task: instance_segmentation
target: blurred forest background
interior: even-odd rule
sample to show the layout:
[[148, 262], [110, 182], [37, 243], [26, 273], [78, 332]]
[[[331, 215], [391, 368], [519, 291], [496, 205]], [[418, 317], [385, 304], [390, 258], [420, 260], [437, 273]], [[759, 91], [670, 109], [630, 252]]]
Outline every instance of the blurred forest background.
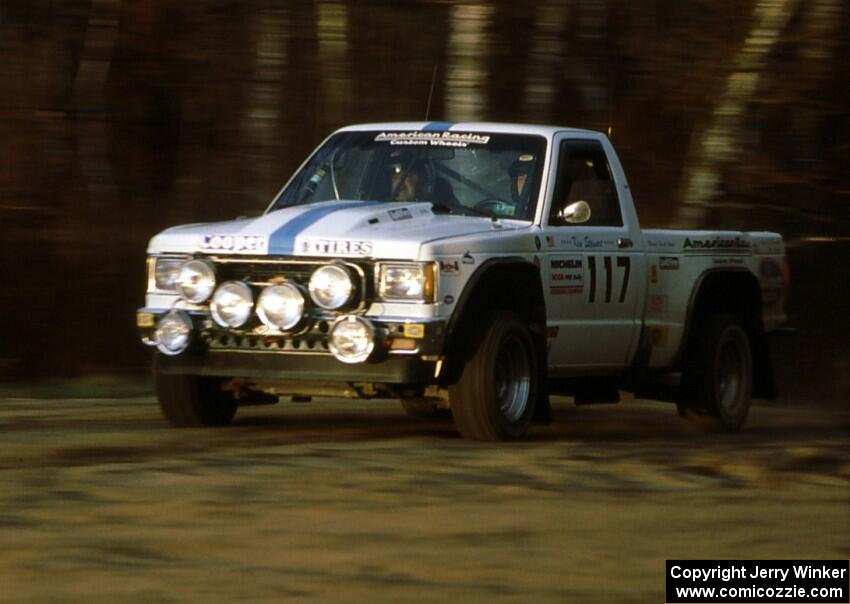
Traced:
[[0, 382], [26, 384], [46, 378], [143, 373], [150, 354], [135, 337], [134, 310], [143, 303], [146, 240], [164, 227], [180, 223], [224, 219], [264, 208], [308, 152], [334, 128], [353, 122], [422, 119], [431, 94], [430, 119], [537, 122], [610, 131], [629, 176], [643, 226], [776, 230], [785, 234], [792, 266], [791, 321], [802, 330], [799, 339], [779, 344], [777, 363], [786, 391], [826, 401], [850, 393], [850, 178], [850, 4], [845, 0], [561, 0], [485, 2], [320, 0], [278, 1], [186, 0], [0, 0]]

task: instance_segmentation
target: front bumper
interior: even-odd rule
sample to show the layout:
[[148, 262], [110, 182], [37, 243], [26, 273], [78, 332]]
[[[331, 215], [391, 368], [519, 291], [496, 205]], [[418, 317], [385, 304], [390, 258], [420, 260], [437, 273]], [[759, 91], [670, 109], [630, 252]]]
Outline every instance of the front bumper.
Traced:
[[[444, 320], [377, 319], [369, 316], [377, 335], [375, 350], [368, 361], [356, 364], [347, 364], [336, 359], [329, 351], [327, 326], [318, 323], [305, 333], [295, 335], [264, 333], [262, 328], [243, 330], [224, 330], [214, 324], [206, 312], [188, 312], [193, 324], [192, 344], [186, 351], [176, 356], [160, 355], [159, 368], [164, 373], [289, 380], [298, 381], [351, 382], [421, 385], [434, 382], [444, 342], [445, 324]], [[137, 325], [140, 337], [145, 344], [154, 345], [155, 323], [167, 310], [143, 308], [137, 312]], [[397, 348], [397, 344], [405, 344], [406, 348]]]
[[164, 373], [235, 377], [268, 380], [283, 380], [313, 382], [378, 383], [405, 385], [425, 385], [434, 381], [436, 361], [426, 361], [414, 356], [391, 356], [376, 362], [367, 362], [355, 365], [342, 363], [330, 355], [304, 355], [281, 353], [265, 353], [209, 351], [204, 353], [189, 351], [181, 355], [171, 357], [159, 355], [159, 370]]

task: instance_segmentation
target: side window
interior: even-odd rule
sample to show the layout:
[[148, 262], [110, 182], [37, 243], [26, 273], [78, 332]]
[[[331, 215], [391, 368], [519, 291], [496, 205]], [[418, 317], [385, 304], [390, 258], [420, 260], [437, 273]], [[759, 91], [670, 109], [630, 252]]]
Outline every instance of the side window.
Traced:
[[558, 173], [549, 220], [549, 225], [565, 226], [564, 222], [558, 218], [558, 213], [572, 203], [582, 200], [587, 202], [591, 210], [590, 219], [582, 224], [586, 226], [622, 226], [623, 222], [615, 187], [603, 147], [598, 141], [582, 140], [566, 140], [561, 142], [559, 157]]

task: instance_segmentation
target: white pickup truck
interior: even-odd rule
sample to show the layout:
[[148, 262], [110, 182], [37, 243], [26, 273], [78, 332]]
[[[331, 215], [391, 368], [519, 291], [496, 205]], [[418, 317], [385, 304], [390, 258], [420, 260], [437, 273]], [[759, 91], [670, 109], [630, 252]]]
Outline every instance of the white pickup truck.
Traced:
[[576, 403], [617, 402], [620, 389], [676, 402], [682, 415], [711, 418], [727, 430], [738, 430], [746, 419], [752, 396], [771, 398], [775, 389], [765, 335], [783, 325], [788, 274], [781, 235], [763, 232], [641, 230], [627, 180], [612, 145], [603, 134], [579, 129], [506, 124], [429, 122], [358, 125], [337, 130], [314, 151], [259, 217], [170, 228], [153, 237], [148, 246], [148, 283], [145, 306], [136, 313], [141, 340], [154, 347], [157, 397], [165, 417], [175, 426], [227, 425], [240, 405], [274, 403], [283, 395], [299, 402], [317, 396], [400, 398], [409, 415], [450, 414], [463, 437], [479, 440], [510, 440], [526, 434], [532, 422], [550, 420], [549, 394], [574, 395]]

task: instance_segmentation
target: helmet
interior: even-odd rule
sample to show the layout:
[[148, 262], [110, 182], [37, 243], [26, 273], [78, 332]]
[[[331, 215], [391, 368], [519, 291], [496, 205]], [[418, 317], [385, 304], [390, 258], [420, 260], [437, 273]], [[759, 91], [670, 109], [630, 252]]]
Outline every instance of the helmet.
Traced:
[[514, 203], [518, 206], [518, 210], [524, 210], [527, 204], [530, 188], [527, 183], [536, 163], [534, 155], [525, 153], [518, 156], [510, 166], [508, 170], [511, 180], [511, 191]]
[[[390, 177], [392, 181], [392, 196], [396, 199], [402, 201], [432, 201], [436, 179], [435, 170], [431, 162], [426, 159], [419, 157], [408, 151], [393, 151], [389, 159]], [[406, 182], [409, 177], [415, 178], [415, 190], [405, 191]], [[399, 194], [410, 195], [411, 199], [399, 199]]]

